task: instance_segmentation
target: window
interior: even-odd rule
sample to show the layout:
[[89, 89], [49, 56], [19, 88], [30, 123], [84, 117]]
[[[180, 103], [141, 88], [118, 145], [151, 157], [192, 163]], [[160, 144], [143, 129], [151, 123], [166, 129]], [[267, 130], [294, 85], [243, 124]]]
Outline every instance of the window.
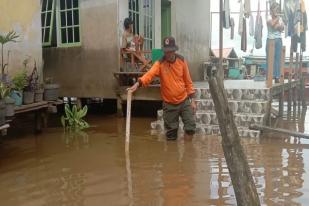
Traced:
[[[80, 45], [81, 40], [80, 39], [80, 30], [79, 7], [79, 0], [41, 0], [42, 10], [41, 14], [42, 24], [42, 40], [43, 46], [59, 46], [63, 47], [76, 46]], [[56, 12], [57, 16], [54, 15]]]
[[133, 22], [134, 23], [133, 32], [135, 34], [139, 34], [139, 20], [140, 16], [139, 9], [140, 11], [139, 4], [139, 0], [129, 0], [129, 17]]
[[144, 36], [144, 49], [146, 50], [150, 50], [153, 48], [154, 34], [154, 17], [153, 19], [154, 13], [154, 0], [129, 0], [129, 16], [133, 21], [134, 24], [133, 31], [134, 34], [139, 34], [143, 36]]
[[41, 3], [42, 8], [41, 9], [41, 16], [42, 34], [42, 42], [43, 46], [47, 46], [51, 45], [51, 36], [53, 27], [54, 11], [54, 0], [42, 0]]
[[154, 1], [152, 0], [143, 0], [144, 2], [143, 7], [144, 29], [144, 37], [145, 41], [144, 42], [144, 46], [146, 50], [151, 50], [153, 47], [153, 7]]

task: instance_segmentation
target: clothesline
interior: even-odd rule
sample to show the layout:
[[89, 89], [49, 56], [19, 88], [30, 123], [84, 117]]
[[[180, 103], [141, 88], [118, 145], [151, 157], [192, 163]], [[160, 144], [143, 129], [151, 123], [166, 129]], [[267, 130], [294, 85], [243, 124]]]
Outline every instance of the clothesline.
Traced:
[[[230, 12], [230, 14], [238, 14], [241, 12]], [[270, 12], [265, 10], [260, 10], [261, 14], [263, 12]], [[221, 12], [211, 12], [211, 14], [218, 14]], [[250, 11], [253, 13], [257, 13], [259, 11]]]

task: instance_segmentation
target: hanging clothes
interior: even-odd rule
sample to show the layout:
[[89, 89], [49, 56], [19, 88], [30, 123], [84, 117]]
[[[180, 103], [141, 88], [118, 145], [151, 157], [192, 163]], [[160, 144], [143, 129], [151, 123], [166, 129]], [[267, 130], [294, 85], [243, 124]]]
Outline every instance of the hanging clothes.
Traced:
[[254, 36], [255, 40], [255, 48], [258, 49], [262, 48], [262, 35], [263, 25], [260, 9], [260, 1], [258, 1], [258, 9], [256, 18], [255, 27], [255, 32]]
[[238, 34], [241, 36], [243, 32], [243, 21], [244, 13], [244, 9], [243, 5], [242, 0], [238, 1], [240, 2], [240, 7], [239, 18], [239, 22], [238, 26], [239, 24], [238, 30]]
[[247, 19], [250, 15], [251, 13], [251, 5], [250, 0], [245, 0], [244, 3], [244, 14]]
[[254, 36], [254, 19], [252, 14], [251, 13], [249, 20], [249, 34], [250, 36]]
[[233, 18], [231, 18], [230, 21], [231, 30], [230, 37], [232, 39], [234, 39], [234, 33], [235, 23]]
[[245, 52], [247, 51], [247, 35], [246, 22], [246, 18], [243, 17], [243, 31], [241, 37], [241, 50]]
[[283, 19], [284, 23], [287, 28], [287, 36], [291, 36], [291, 51], [293, 52], [297, 52], [298, 44], [299, 42], [301, 46], [301, 48], [304, 52], [306, 49], [306, 31], [308, 30], [307, 17], [305, 6], [305, 1], [303, 0], [285, 0], [284, 5], [283, 14]]
[[223, 26], [225, 29], [229, 29], [230, 27], [230, 11], [229, 0], [224, 0], [223, 15], [224, 16], [223, 19]]

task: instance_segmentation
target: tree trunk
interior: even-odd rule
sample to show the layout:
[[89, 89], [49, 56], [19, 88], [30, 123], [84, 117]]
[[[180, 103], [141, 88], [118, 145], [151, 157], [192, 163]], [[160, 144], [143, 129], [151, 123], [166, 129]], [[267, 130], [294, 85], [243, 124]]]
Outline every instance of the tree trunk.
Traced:
[[237, 201], [237, 205], [241, 206], [256, 205], [260, 205], [260, 203], [256, 188], [251, 173], [243, 148], [241, 144], [239, 135], [234, 120], [233, 115], [229, 108], [226, 94], [224, 88], [223, 81], [216, 77], [214, 78], [210, 78], [209, 83], [210, 90], [215, 107], [215, 109], [219, 123], [222, 140], [222, 145], [225, 157], [229, 171]]

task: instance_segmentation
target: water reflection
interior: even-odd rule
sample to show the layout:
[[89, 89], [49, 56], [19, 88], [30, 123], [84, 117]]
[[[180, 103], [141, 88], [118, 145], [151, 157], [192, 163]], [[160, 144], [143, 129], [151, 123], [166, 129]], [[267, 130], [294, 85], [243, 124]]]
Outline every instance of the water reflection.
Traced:
[[89, 136], [85, 131], [78, 130], [76, 131], [64, 131], [62, 136], [62, 140], [68, 148], [73, 148], [78, 149], [85, 148], [89, 148], [90, 145]]
[[[0, 146], [0, 191], [1, 205], [45, 205], [88, 205], [93, 206], [100, 205], [146, 205], [165, 206], [184, 205], [188, 206], [213, 205], [236, 205], [233, 189], [221, 145], [221, 138], [216, 136], [197, 136], [191, 141], [184, 141], [182, 138], [175, 142], [167, 142], [162, 134], [150, 134], [149, 127], [152, 118], [132, 118], [130, 152], [125, 155], [124, 144], [124, 137], [125, 119], [115, 117], [92, 117], [90, 122], [94, 127], [84, 133], [73, 136], [64, 135], [62, 128], [50, 128], [41, 135], [36, 137], [31, 135], [9, 136]], [[260, 139], [243, 138], [242, 140], [261, 201], [263, 205], [304, 205], [308, 202], [309, 180], [309, 163], [309, 146], [308, 141], [279, 134], [264, 134]], [[278, 127], [287, 128], [300, 131], [308, 129], [306, 112], [302, 113], [295, 118], [286, 115], [281, 119], [273, 122]]]

